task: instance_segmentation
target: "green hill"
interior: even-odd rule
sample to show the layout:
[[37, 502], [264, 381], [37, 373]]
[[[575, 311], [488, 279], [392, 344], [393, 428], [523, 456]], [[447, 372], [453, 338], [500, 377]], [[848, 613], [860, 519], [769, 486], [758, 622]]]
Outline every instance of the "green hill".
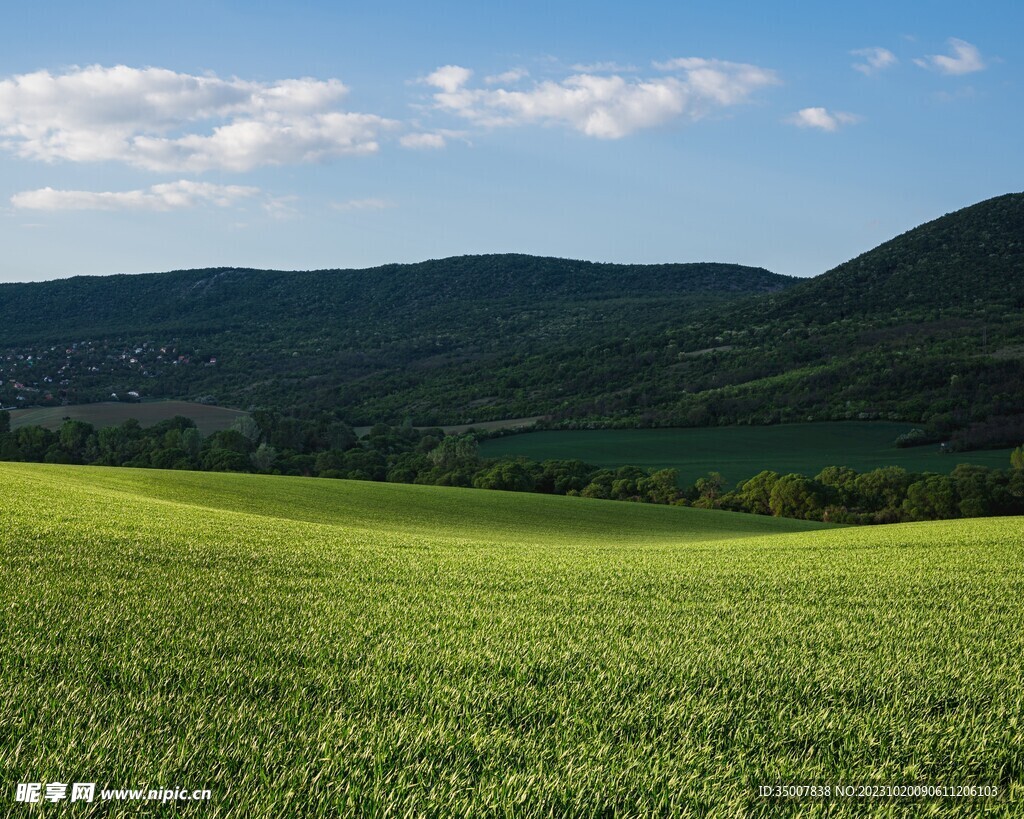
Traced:
[[[1024, 236], [1024, 193], [1000, 196], [944, 216], [909, 231], [828, 272], [786, 288], [678, 317], [667, 330], [641, 316], [625, 331], [607, 334], [596, 344], [582, 337], [494, 367], [478, 367], [461, 380], [441, 371], [428, 382], [389, 379], [387, 394], [362, 403], [378, 417], [397, 419], [402, 407], [442, 406], [446, 396], [470, 395], [531, 396], [513, 406], [523, 414], [545, 412], [565, 426], [693, 426], [835, 420], [876, 420], [930, 422], [935, 441], [974, 423], [1024, 414]], [[998, 422], [973, 436], [974, 444], [1006, 446], [1020, 444], [1019, 422]]]
[[[545, 415], [562, 426], [692, 426], [852, 419], [927, 422], [936, 440], [971, 424], [1024, 414], [1024, 194], [1010, 194], [980, 203], [922, 225], [814, 279], [801, 281], [738, 265], [610, 265], [516, 255], [470, 256], [355, 271], [286, 272], [222, 269], [0, 285], [0, 404], [7, 406], [100, 400], [133, 390], [145, 397], [212, 400], [232, 407], [335, 412], [348, 423], [458, 424]], [[998, 421], [973, 437], [979, 445], [1016, 445], [1014, 426]]]
[[95, 401], [132, 390], [148, 397], [192, 399], [212, 395], [223, 405], [341, 408], [350, 424], [376, 423], [384, 413], [395, 417], [397, 396], [419, 395], [400, 412], [425, 423], [453, 423], [541, 414], [513, 412], [513, 406], [551, 406], [551, 395], [565, 389], [554, 373], [542, 374], [536, 387], [516, 369], [523, 358], [555, 350], [571, 350], [629, 336], [638, 327], [666, 330], [696, 310], [791, 286], [795, 280], [760, 269], [721, 264], [618, 265], [516, 255], [462, 257], [370, 269], [299, 272], [217, 269], [128, 276], [81, 277], [42, 283], [0, 285], [0, 379], [0, 405]]
[[[932, 798], [926, 803], [947, 816], [997, 812], [1022, 798], [1020, 740], [1024, 613], [1017, 568], [1024, 557], [1024, 521], [1018, 518], [807, 531], [808, 525], [739, 516], [607, 502], [361, 483], [0, 463], [0, 586], [6, 611], [0, 622], [0, 773], [6, 781], [96, 781], [96, 799], [107, 788], [210, 789], [201, 811], [224, 817], [379, 815], [758, 815], [768, 809], [756, 786], [771, 783], [891, 784], [942, 783], [997, 788], [999, 800]], [[854, 817], [878, 802], [830, 800], [829, 815]]]
[[4, 464], [2, 468], [13, 478], [42, 485], [57, 479], [78, 490], [99, 497], [123, 497], [135, 501], [177, 504], [198, 512], [241, 514], [252, 520], [263, 518], [341, 526], [348, 531], [434, 537], [441, 533], [454, 542], [505, 540], [562, 547], [582, 546], [587, 544], [676, 543], [829, 528], [819, 523], [708, 510], [620, 503], [577, 498], [566, 504], [565, 498], [523, 493], [495, 493], [454, 488], [285, 477], [89, 467], [53, 467], [23, 464]]
[[926, 309], [941, 316], [982, 314], [994, 317], [1024, 309], [1024, 193], [997, 197], [938, 218], [905, 233], [787, 292], [769, 298], [765, 318], [782, 320], [798, 318], [808, 325], [826, 326], [848, 318], [860, 318], [871, 321], [905, 316], [921, 316]]
[[[938, 431], [989, 418], [1024, 413], [1024, 326], [1019, 319], [1024, 304], [1024, 194], [1011, 194], [986, 201], [924, 224], [822, 275], [780, 293], [707, 315], [692, 330], [669, 334], [683, 350], [721, 345], [712, 355], [681, 361], [658, 401], [665, 417], [681, 416], [692, 422], [751, 422], [865, 418], [920, 421], [934, 418]], [[686, 396], [680, 400], [675, 388], [686, 383]]]
[[[455, 257], [412, 264], [395, 264], [363, 270], [284, 271], [220, 268], [137, 275], [81, 276], [40, 283], [0, 284], [0, 343], [11, 346], [29, 341], [60, 342], [78, 337], [147, 334], [154, 330], [176, 334], [250, 330], [254, 321], [266, 332], [286, 333], [298, 322], [309, 332], [328, 333], [353, 325], [378, 340], [408, 331], [409, 320], [436, 325], [456, 316], [491, 321], [489, 329], [500, 328], [504, 312], [515, 307], [541, 309], [593, 301], [615, 303], [625, 299], [647, 301], [656, 297], [675, 298], [683, 305], [735, 295], [780, 289], [796, 281], [758, 268], [721, 264], [616, 265], [512, 254]], [[50, 324], [37, 321], [46, 316]]]
[[565, 380], [567, 398], [549, 411], [564, 426], [694, 426], [838, 420], [883, 420], [928, 423], [934, 441], [946, 438], [956, 429], [966, 430], [963, 446], [1014, 446], [1022, 441], [1024, 402], [1024, 229], [1024, 193], [997, 197], [946, 215], [907, 232], [830, 271], [782, 290], [681, 318], [672, 329], [659, 333], [640, 323], [628, 337], [608, 340], [601, 349], [559, 350], [524, 361], [521, 368], [540, 373], [559, 372]]

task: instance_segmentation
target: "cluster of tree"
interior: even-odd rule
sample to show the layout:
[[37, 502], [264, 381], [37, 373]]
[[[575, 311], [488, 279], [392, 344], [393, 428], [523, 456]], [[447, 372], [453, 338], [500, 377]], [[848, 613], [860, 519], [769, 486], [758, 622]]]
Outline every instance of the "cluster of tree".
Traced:
[[939, 413], [932, 416], [924, 428], [915, 428], [897, 438], [895, 442], [897, 447], [910, 447], [941, 442], [951, 452], [962, 452], [974, 450], [1011, 447], [1024, 438], [1024, 413], [1009, 415], [998, 415], [964, 425], [948, 413]]
[[910, 473], [896, 466], [860, 473], [846, 467], [830, 466], [814, 477], [764, 471], [726, 492], [721, 474], [711, 473], [688, 487], [679, 487], [677, 469], [650, 471], [637, 467], [602, 468], [579, 460], [480, 459], [475, 435], [447, 435], [440, 429], [420, 431], [408, 424], [398, 427], [378, 424], [360, 441], [348, 426], [327, 414], [298, 419], [264, 411], [241, 419], [231, 428], [204, 437], [189, 418], [177, 418], [143, 429], [136, 420], [98, 430], [81, 421], [66, 420], [56, 433], [34, 425], [11, 430], [8, 413], [0, 411], [0, 460], [278, 474], [468, 487], [713, 508], [795, 518], [861, 524], [998, 515], [1024, 514], [1024, 446], [1013, 450], [1009, 471], [961, 464], [948, 475]]
[[846, 467], [829, 466], [813, 478], [798, 474], [782, 475], [776, 472], [764, 471], [737, 486], [734, 490], [715, 497], [699, 497], [695, 504], [751, 513], [840, 523], [867, 524], [1024, 514], [1024, 450], [1018, 447], [1013, 453], [1009, 471], [968, 464], [958, 464], [949, 475], [911, 473], [900, 467], [888, 467], [860, 473]]
[[40, 426], [25, 426], [11, 430], [9, 413], [0, 411], [0, 460], [213, 471], [258, 472], [297, 475], [313, 475], [318, 453], [333, 449], [346, 449], [356, 446], [356, 437], [348, 426], [325, 415], [304, 419], [287, 417], [274, 413], [257, 413], [252, 417], [245, 416], [231, 428], [204, 437], [190, 418], [178, 417], [144, 428], [133, 418], [119, 425], [97, 429], [89, 423], [67, 418], [56, 432]]

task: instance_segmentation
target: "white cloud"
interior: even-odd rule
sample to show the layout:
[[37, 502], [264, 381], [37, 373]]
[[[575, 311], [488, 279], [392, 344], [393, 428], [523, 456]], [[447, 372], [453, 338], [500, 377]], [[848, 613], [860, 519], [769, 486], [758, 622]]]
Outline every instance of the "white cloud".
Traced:
[[597, 138], [618, 139], [641, 129], [658, 126], [675, 119], [698, 120], [714, 110], [747, 102], [756, 91], [779, 82], [776, 72], [753, 65], [698, 58], [681, 58], [655, 65], [666, 77], [627, 79], [617, 75], [601, 76], [591, 73], [578, 73], [557, 81], [536, 82], [528, 89], [467, 87], [472, 71], [458, 66], [444, 66], [429, 76], [426, 81], [440, 90], [433, 94], [434, 107], [487, 127], [529, 124], [562, 125]]
[[755, 65], [711, 59], [689, 57], [653, 64], [659, 71], [682, 71], [686, 82], [695, 96], [723, 106], [735, 105], [746, 101], [753, 92], [763, 87], [778, 84], [779, 80], [775, 72]]
[[808, 128], [813, 128], [829, 132], [835, 132], [842, 126], [859, 122], [861, 117], [851, 113], [835, 111], [831, 112], [823, 107], [807, 107], [788, 117], [786, 121], [799, 127]]
[[424, 82], [438, 88], [447, 93], [452, 93], [468, 82], [472, 75], [472, 71], [463, 67], [455, 65], [446, 65], [439, 68], [424, 78]]
[[483, 80], [487, 85], [504, 84], [512, 84], [528, 76], [528, 72], [525, 69], [517, 68], [495, 75], [488, 76]]
[[395, 203], [389, 200], [380, 198], [364, 198], [332, 203], [331, 206], [335, 210], [348, 212], [353, 211], [374, 211], [387, 209], [395, 207]]
[[293, 195], [286, 195], [277, 197], [266, 197], [262, 205], [264, 211], [273, 218], [279, 220], [284, 220], [298, 217], [301, 214], [295, 204], [298, 200], [298, 197]]
[[853, 69], [869, 76], [880, 72], [898, 63], [898, 59], [890, 50], [880, 47], [872, 47], [850, 51], [851, 55], [864, 58], [863, 60], [852, 64]]
[[948, 41], [952, 51], [952, 55], [931, 55], [914, 60], [915, 64], [928, 69], [935, 70], [948, 75], [962, 75], [983, 70], [986, 66], [977, 47], [965, 41], [951, 37]]
[[422, 132], [424, 133], [410, 133], [400, 137], [399, 142], [403, 147], [413, 149], [437, 149], [444, 148], [446, 144], [445, 136], [441, 133], [436, 132], [432, 133]]
[[160, 68], [134, 68], [122, 65], [77, 67], [59, 75], [43, 71], [0, 79], [0, 146], [22, 157], [36, 160], [85, 162], [116, 161], [155, 171], [249, 170], [258, 166], [316, 162], [348, 154], [366, 154], [378, 150], [380, 135], [398, 124], [378, 116], [340, 110], [348, 89], [338, 79], [287, 79], [270, 83], [180, 73]]
[[18, 193], [10, 198], [15, 208], [47, 211], [70, 210], [134, 210], [167, 211], [191, 208], [202, 205], [230, 206], [241, 200], [259, 196], [260, 189], [247, 186], [227, 186], [183, 180], [154, 185], [146, 189], [114, 192], [98, 192], [78, 190], [60, 190], [50, 187]]

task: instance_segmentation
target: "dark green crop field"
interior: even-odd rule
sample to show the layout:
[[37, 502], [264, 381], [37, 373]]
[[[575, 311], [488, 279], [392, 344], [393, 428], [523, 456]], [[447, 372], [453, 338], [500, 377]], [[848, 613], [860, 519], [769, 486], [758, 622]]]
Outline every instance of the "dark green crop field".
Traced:
[[[511, 493], [276, 477], [0, 463], [0, 781], [10, 795], [18, 782], [96, 782], [98, 788], [209, 788], [212, 800], [201, 805], [61, 804], [66, 815], [315, 816], [723, 816], [762, 815], [1011, 816], [1020, 804], [1024, 771], [1024, 520], [1005, 518], [846, 529], [731, 513]], [[996, 800], [765, 802], [755, 788], [768, 783], [929, 784], [996, 787]]]
[[54, 407], [43, 407], [11, 410], [11, 429], [36, 425], [51, 430], [58, 430], [66, 419], [82, 421], [99, 428], [118, 425], [129, 419], [137, 419], [144, 428], [180, 416], [192, 419], [200, 431], [205, 435], [230, 428], [237, 419], [248, 415], [245, 411], [185, 401], [168, 400], [137, 403], [102, 402]]
[[825, 465], [848, 466], [860, 472], [886, 466], [901, 466], [912, 472], [949, 473], [960, 462], [1006, 469], [1009, 465], [1010, 449], [944, 454], [939, 452], [937, 445], [899, 449], [893, 444], [897, 436], [910, 430], [913, 425], [884, 422], [848, 422], [670, 429], [542, 431], [483, 441], [480, 450], [485, 457], [525, 456], [534, 460], [576, 458], [600, 466], [635, 465], [650, 469], [678, 468], [681, 483], [688, 484], [710, 471], [719, 471], [730, 485], [768, 469], [783, 473], [795, 472], [814, 477]]

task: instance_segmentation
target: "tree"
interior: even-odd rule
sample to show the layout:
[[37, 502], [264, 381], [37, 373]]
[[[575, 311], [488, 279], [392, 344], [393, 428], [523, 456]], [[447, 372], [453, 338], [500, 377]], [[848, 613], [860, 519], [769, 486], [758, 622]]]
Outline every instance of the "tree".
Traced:
[[347, 450], [357, 445], [358, 441], [354, 431], [345, 423], [338, 421], [332, 421], [321, 424], [316, 431], [318, 449], [326, 448], [342, 450]]
[[344, 452], [338, 450], [333, 449], [319, 453], [316, 457], [314, 467], [314, 471], [319, 475], [329, 471], [333, 473], [340, 472], [344, 468], [345, 462]]
[[854, 470], [845, 466], [827, 466], [814, 479], [825, 487], [831, 501], [843, 506], [854, 505], [855, 483], [858, 473]]
[[413, 484], [420, 473], [429, 471], [431, 465], [428, 459], [422, 454], [418, 452], [408, 452], [397, 457], [388, 470], [386, 478], [388, 482]]
[[304, 453], [308, 449], [307, 444], [309, 436], [306, 426], [300, 419], [284, 417], [278, 419], [276, 426], [270, 432], [267, 442], [279, 450], [290, 450]]
[[38, 426], [21, 427], [7, 436], [8, 442], [11, 442], [18, 453], [17, 458], [21, 460], [42, 462], [47, 451], [56, 441], [56, 437], [53, 433]]
[[695, 482], [694, 487], [698, 496], [697, 505], [704, 506], [713, 506], [715, 502], [721, 494], [724, 483], [723, 476], [717, 472], [710, 472], [704, 477], [700, 478]]
[[901, 509], [908, 485], [913, 481], [910, 475], [903, 467], [884, 467], [861, 474], [853, 481], [852, 488], [856, 504], [863, 507], [868, 511], [875, 512]]
[[746, 481], [740, 483], [734, 493], [739, 497], [741, 509], [755, 514], [768, 515], [772, 513], [770, 502], [771, 494], [775, 485], [781, 477], [779, 473], [773, 471], [765, 470]]
[[982, 466], [969, 464], [958, 464], [949, 475], [957, 497], [960, 514], [964, 517], [982, 517], [991, 514], [998, 502], [999, 488], [990, 469]]
[[345, 452], [342, 461], [342, 470], [347, 473], [348, 478], [356, 480], [367, 480], [382, 481], [386, 480], [387, 466], [385, 457], [379, 452], [357, 448]]
[[521, 461], [500, 461], [478, 474], [473, 478], [473, 486], [477, 488], [510, 491], [529, 492], [534, 490], [535, 481], [528, 464]]
[[[1011, 467], [1016, 470], [1024, 470], [1024, 445], [1022, 445], [1013, 450], [1010, 457]], [[2, 422], [0, 422], [0, 432], [2, 432]]]
[[615, 473], [607, 469], [603, 469], [591, 476], [591, 482], [579, 493], [585, 497], [592, 498], [607, 499], [611, 497], [612, 485], [615, 478]]
[[202, 466], [204, 470], [222, 472], [251, 472], [251, 465], [248, 454], [231, 449], [223, 448], [214, 448], [207, 451], [202, 458]]
[[638, 486], [642, 499], [652, 503], [669, 504], [675, 501], [681, 495], [678, 486], [678, 470], [673, 468], [667, 468], [653, 472], [646, 478], [639, 480]]
[[181, 434], [181, 447], [187, 454], [190, 459], [195, 459], [199, 454], [202, 447], [203, 440], [202, 435], [197, 428], [185, 429]]
[[612, 483], [610, 493], [610, 498], [621, 500], [639, 500], [640, 493], [639, 482], [648, 476], [641, 468], [634, 466], [624, 466], [617, 469], [615, 473], [615, 478]]
[[579, 460], [556, 460], [552, 459], [544, 461], [541, 465], [541, 472], [537, 480], [536, 491], [544, 493], [564, 495], [571, 491], [580, 492], [586, 487], [597, 468], [589, 465]]
[[218, 449], [229, 450], [246, 456], [253, 451], [255, 448], [250, 440], [237, 430], [230, 429], [219, 431], [211, 435], [206, 441], [206, 445], [209, 449], [214, 450]]
[[953, 482], [949, 477], [935, 475], [926, 477], [909, 485], [903, 507], [908, 516], [914, 520], [938, 520], [956, 517], [957, 511]]
[[260, 427], [254, 418], [249, 415], [243, 415], [236, 419], [229, 429], [236, 431], [254, 445], [261, 439], [261, 431]]
[[278, 454], [276, 449], [266, 443], [261, 443], [257, 448], [250, 456], [250, 460], [259, 473], [269, 473], [275, 462]]
[[773, 486], [768, 504], [773, 515], [782, 517], [814, 519], [820, 515], [824, 505], [825, 494], [822, 486], [815, 481], [798, 474], [788, 474], [781, 477]]
[[98, 456], [97, 462], [102, 465], [115, 466], [123, 465], [127, 461], [135, 454], [133, 445], [134, 441], [133, 431], [123, 424], [119, 426], [104, 427], [97, 432]]
[[185, 451], [178, 447], [173, 447], [156, 450], [151, 456], [150, 463], [153, 468], [162, 469], [188, 469], [191, 465], [190, 459]]
[[1011, 471], [1007, 489], [1008, 493], [1014, 504], [1016, 513], [1021, 514], [1024, 510], [1024, 469], [1015, 469]]
[[67, 419], [62, 425], [59, 431], [59, 441], [61, 449], [72, 458], [72, 462], [81, 463], [89, 459], [86, 452], [88, 441], [96, 433], [92, 425], [78, 420]]
[[469, 435], [460, 435], [456, 436], [446, 436], [436, 448], [427, 453], [428, 460], [442, 470], [446, 471], [471, 464], [476, 465], [478, 461], [478, 445], [476, 439]]

